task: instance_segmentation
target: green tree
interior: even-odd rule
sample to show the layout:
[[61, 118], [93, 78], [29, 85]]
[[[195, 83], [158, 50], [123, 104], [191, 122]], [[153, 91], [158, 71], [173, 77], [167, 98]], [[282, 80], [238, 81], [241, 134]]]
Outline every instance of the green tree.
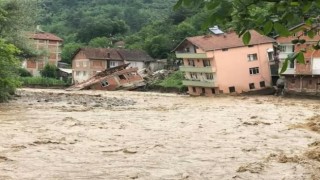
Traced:
[[0, 39], [0, 67], [0, 102], [3, 102], [8, 100], [12, 94], [14, 94], [16, 87], [18, 87], [20, 83], [17, 79], [17, 70], [19, 66], [19, 61], [16, 57], [16, 56], [19, 52], [19, 50], [12, 44], [10, 44], [6, 42], [2, 39]]
[[90, 41], [88, 44], [89, 47], [100, 48], [105, 48], [110, 47], [112, 46], [112, 42], [109, 38], [105, 37], [97, 37], [91, 40]]
[[51, 78], [57, 78], [58, 76], [57, 71], [58, 73], [58, 68], [54, 65], [52, 65], [48, 63], [47, 63], [44, 68], [44, 69], [40, 71], [40, 73], [42, 77]]
[[83, 47], [83, 44], [79, 43], [67, 43], [69, 44], [64, 44], [62, 51], [61, 56], [62, 61], [66, 63], [71, 64], [72, 60], [73, 57], [75, 52], [80, 48]]
[[34, 28], [34, 24], [36, 19], [36, 14], [37, 0], [2, 0], [0, 3], [0, 102], [7, 101], [10, 97], [10, 95], [14, 94], [15, 90], [21, 83], [17, 80], [18, 76], [18, 68], [20, 65], [19, 59], [17, 57], [22, 55], [25, 56], [33, 52], [29, 45], [29, 42], [26, 36], [25, 32]]
[[159, 35], [150, 39], [145, 42], [145, 48], [144, 48], [152, 57], [156, 58], [167, 58], [167, 54], [169, 53], [172, 48], [171, 43], [172, 39], [167, 36], [163, 35]]

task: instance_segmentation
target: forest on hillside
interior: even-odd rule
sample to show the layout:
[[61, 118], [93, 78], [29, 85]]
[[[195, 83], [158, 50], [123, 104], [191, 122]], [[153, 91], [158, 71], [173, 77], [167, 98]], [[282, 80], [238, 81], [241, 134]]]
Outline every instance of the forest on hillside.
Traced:
[[168, 58], [172, 49], [182, 40], [186, 37], [205, 33], [204, 27], [202, 28], [205, 18], [208, 14], [201, 5], [190, 8], [180, 8], [177, 10], [172, 10], [176, 0], [76, 0], [41, 0], [38, 6], [42, 10], [39, 14], [38, 24], [46, 31], [54, 33], [64, 39], [64, 43], [62, 55], [62, 60], [70, 63], [71, 55], [78, 47], [86, 46], [95, 47], [112, 47], [114, 42], [123, 41], [126, 43], [126, 48], [135, 49], [142, 49], [147, 51], [153, 58]]

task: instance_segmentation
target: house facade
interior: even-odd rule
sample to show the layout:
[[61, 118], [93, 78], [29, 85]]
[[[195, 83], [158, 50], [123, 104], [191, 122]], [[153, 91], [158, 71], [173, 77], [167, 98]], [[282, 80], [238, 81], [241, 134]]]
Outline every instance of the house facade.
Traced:
[[129, 67], [137, 67], [138, 69], [149, 68], [151, 62], [154, 62], [154, 59], [148, 55], [145, 51], [139, 50], [131, 50], [123, 49], [119, 49], [117, 50], [120, 55], [124, 61], [124, 63], [130, 63]]
[[[285, 85], [286, 91], [291, 92], [297, 93], [316, 94], [320, 94], [320, 52], [313, 49], [312, 45], [316, 44], [320, 39], [320, 35], [318, 31], [313, 38], [308, 38], [306, 31], [307, 25], [301, 24], [290, 29], [292, 33], [292, 36], [286, 37], [276, 37], [276, 40], [279, 45], [279, 56], [280, 62], [283, 62], [288, 56], [298, 52], [301, 50], [305, 51], [304, 55], [305, 59], [305, 64], [300, 64], [295, 61], [289, 63], [287, 70], [282, 74], [286, 78]], [[293, 44], [293, 40], [297, 39], [298, 37], [305, 40], [305, 43], [299, 43]]]
[[214, 94], [229, 93], [239, 93], [262, 89], [272, 85], [270, 66], [270, 63], [273, 59], [273, 47], [274, 39], [261, 35], [255, 31], [251, 31], [251, 40], [249, 45], [244, 45], [242, 41], [235, 32], [212, 35], [199, 36], [186, 38], [175, 50], [177, 58], [183, 59], [183, 66], [180, 67], [180, 70], [185, 72], [185, 79], [182, 83], [188, 87], [188, 93], [191, 95], [203, 95], [210, 96]]
[[148, 67], [149, 63], [153, 61], [153, 60], [146, 52], [138, 50], [113, 49], [113, 48], [79, 48], [73, 57], [72, 62], [73, 76], [73, 80], [75, 84], [83, 82], [87, 80], [91, 77], [98, 73], [107, 69], [119, 66], [125, 64], [129, 64], [129, 67], [141, 69]]
[[118, 66], [124, 64], [123, 60], [116, 50], [107, 48], [81, 48], [76, 51], [76, 52], [73, 58], [72, 63], [72, 67], [73, 71], [72, 74], [73, 80], [75, 84], [80, 83], [87, 80], [91, 77], [100, 72], [106, 69]]
[[57, 36], [51, 33], [43, 32], [35, 32], [37, 33], [32, 33], [30, 38], [33, 40], [35, 50], [39, 52], [40, 56], [31, 58], [25, 60], [23, 64], [23, 67], [27, 69], [33, 76], [39, 76], [40, 74], [40, 70], [42, 70], [47, 63], [57, 66], [59, 61], [61, 60], [61, 47], [63, 40]]

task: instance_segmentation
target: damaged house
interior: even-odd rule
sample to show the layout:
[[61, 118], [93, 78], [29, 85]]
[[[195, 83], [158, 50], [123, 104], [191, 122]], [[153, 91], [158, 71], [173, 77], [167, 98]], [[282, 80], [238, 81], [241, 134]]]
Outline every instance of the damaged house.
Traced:
[[110, 68], [125, 64], [123, 60], [116, 50], [112, 49], [104, 48], [81, 48], [76, 51], [72, 61], [72, 65], [73, 73], [72, 72], [73, 80], [74, 84], [82, 83], [98, 73]]
[[257, 90], [272, 86], [270, 63], [273, 59], [272, 55], [274, 39], [261, 35], [255, 31], [251, 31], [251, 40], [249, 45], [244, 45], [241, 38], [234, 32], [224, 33], [219, 32], [214, 34], [193, 37], [189, 37], [182, 41], [174, 50], [177, 58], [183, 59], [183, 64], [180, 68], [181, 71], [185, 72], [185, 79], [183, 80], [183, 84], [188, 87], [188, 93], [191, 95], [201, 95], [210, 96], [214, 94], [229, 93], [239, 93]]
[[128, 68], [129, 64], [124, 64], [122, 65], [106, 69], [105, 70], [95, 74], [95, 75], [83, 82], [75, 85], [67, 89], [68, 90], [81, 90], [85, 89], [104, 90], [108, 90], [110, 91], [122, 89], [125, 90], [130, 90], [145, 85], [144, 79], [137, 73], [138, 68], [134, 67], [136, 68], [130, 67]]
[[[276, 41], [278, 42], [279, 46], [279, 59], [282, 64], [286, 58], [301, 50], [305, 51], [304, 55], [305, 59], [305, 64], [300, 64], [295, 61], [291, 62], [290, 61], [287, 70], [281, 75], [285, 76], [285, 87], [287, 92], [296, 93], [308, 94], [313, 95], [320, 95], [320, 54], [319, 50], [314, 50], [312, 46], [320, 40], [319, 30], [318, 29], [313, 38], [309, 38], [306, 31], [306, 24], [302, 23], [290, 29], [292, 36], [286, 37], [276, 37]], [[294, 44], [293, 42], [298, 40], [298, 36], [300, 40], [303, 40], [303, 44], [299, 42]]]

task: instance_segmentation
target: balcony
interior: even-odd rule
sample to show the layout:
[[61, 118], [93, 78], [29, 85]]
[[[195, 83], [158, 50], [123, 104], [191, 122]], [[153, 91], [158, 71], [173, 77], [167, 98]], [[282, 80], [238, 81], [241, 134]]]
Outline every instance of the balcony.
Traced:
[[185, 58], [196, 59], [209, 58], [206, 53], [186, 53], [176, 52], [176, 57], [179, 58], [183, 58], [181, 59]]
[[216, 68], [214, 67], [209, 66], [205, 67], [201, 67], [187, 66], [181, 66], [179, 67], [180, 71], [187, 72], [192, 72], [205, 73], [209, 73], [216, 72]]
[[219, 85], [213, 81], [209, 82], [211, 81], [204, 81], [188, 80], [183, 80], [183, 85], [188, 86], [204, 87], [209, 87], [211, 88], [216, 87]]

